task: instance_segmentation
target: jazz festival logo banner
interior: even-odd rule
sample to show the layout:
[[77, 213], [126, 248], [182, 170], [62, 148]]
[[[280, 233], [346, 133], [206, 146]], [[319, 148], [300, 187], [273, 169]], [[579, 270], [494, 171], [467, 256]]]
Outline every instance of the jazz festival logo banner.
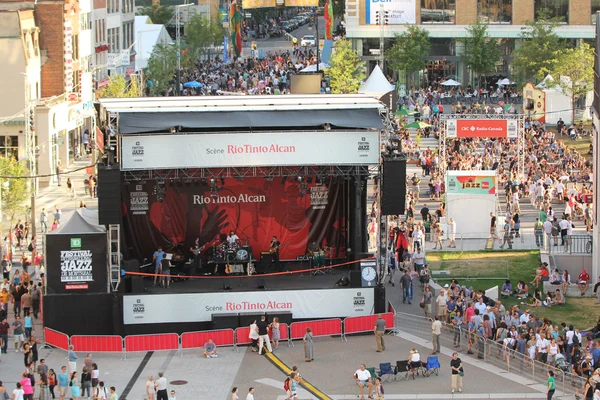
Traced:
[[416, 24], [416, 0], [367, 0], [366, 5], [366, 24], [376, 24], [376, 13], [381, 11], [382, 6], [383, 4], [383, 11], [388, 13], [388, 24], [392, 25], [397, 24]]
[[448, 175], [447, 177], [446, 192], [450, 194], [485, 194], [483, 195], [492, 194], [496, 194], [496, 176], [492, 175], [488, 176], [456, 176]]

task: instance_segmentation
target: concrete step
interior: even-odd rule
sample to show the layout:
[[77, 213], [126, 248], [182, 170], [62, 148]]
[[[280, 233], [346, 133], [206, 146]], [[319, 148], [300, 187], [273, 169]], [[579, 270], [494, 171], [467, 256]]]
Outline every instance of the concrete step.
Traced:
[[[593, 293], [594, 284], [591, 283], [583, 296], [581, 296], [581, 293], [576, 283], [571, 283], [567, 288], [566, 297], [595, 297], [598, 295]], [[553, 292], [557, 289], [562, 289], [561, 285], [555, 285], [549, 284], [551, 283], [547, 281], [543, 283], [543, 289], [545, 294], [549, 291]]]

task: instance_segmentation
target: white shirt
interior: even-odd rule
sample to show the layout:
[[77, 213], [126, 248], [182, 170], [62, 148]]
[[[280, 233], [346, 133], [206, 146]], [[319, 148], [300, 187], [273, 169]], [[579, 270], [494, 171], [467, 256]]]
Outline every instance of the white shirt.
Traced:
[[371, 377], [371, 376], [369, 371], [365, 369], [365, 370], [358, 369], [355, 373], [356, 376], [359, 381], [366, 381], [370, 379]]
[[449, 234], [455, 234], [456, 230], [456, 223], [457, 222], [453, 221], [448, 224], [448, 230]]
[[539, 353], [547, 353], [548, 351], [548, 340], [544, 338], [540, 338], [536, 341], [536, 345]]
[[479, 314], [483, 319], [483, 316], [486, 312], [487, 308], [486, 304], [482, 302], [476, 302], [474, 306], [478, 311], [479, 309]]
[[557, 354], [558, 352], [558, 345], [556, 344], [554, 345], [550, 344], [548, 348], [548, 351], [549, 355], [553, 356]]
[[238, 236], [234, 234], [233, 236], [229, 236], [227, 237], [227, 241], [229, 244], [233, 244], [237, 242], [239, 239], [239, 237]]
[[547, 234], [551, 234], [552, 230], [552, 223], [548, 220], [546, 220], [543, 225], [544, 232]]
[[570, 330], [566, 332], [567, 345], [568, 344], [573, 344], [573, 341], [574, 331]]
[[568, 229], [571, 224], [565, 219], [564, 219], [559, 222], [559, 226], [561, 230], [565, 230]]
[[22, 389], [17, 389], [13, 390], [13, 399], [16, 400], [23, 400], [24, 392], [24, 390]]
[[563, 193], [565, 188], [563, 184], [559, 182], [555, 187], [557, 193]]
[[425, 260], [425, 254], [422, 252], [415, 252], [412, 257], [415, 264], [422, 265], [424, 264]]
[[102, 399], [106, 399], [106, 387], [101, 388], [100, 386], [97, 386], [95, 390], [95, 393], [98, 398]]
[[246, 395], [246, 400], [254, 400], [254, 397], [252, 393], [248, 393], [247, 397]]
[[164, 376], [156, 380], [156, 389], [157, 391], [162, 390], [166, 390], [167, 388], [167, 381], [165, 377]]
[[519, 322], [520, 320], [520, 324], [521, 323], [525, 322], [526, 324], [529, 320], [529, 314], [527, 313], [523, 313], [520, 317]]

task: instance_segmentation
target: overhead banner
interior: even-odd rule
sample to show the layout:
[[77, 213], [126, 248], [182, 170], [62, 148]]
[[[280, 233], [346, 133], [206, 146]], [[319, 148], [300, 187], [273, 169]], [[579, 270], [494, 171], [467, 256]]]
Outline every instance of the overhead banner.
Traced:
[[276, 0], [242, 0], [242, 8], [245, 10], [249, 9], [256, 8], [276, 7]]
[[377, 24], [376, 19], [377, 12], [387, 12], [387, 25], [402, 24], [416, 24], [416, 0], [366, 0], [366, 24]]
[[75, 291], [90, 293], [107, 293], [106, 234], [64, 234], [46, 235], [47, 283], [47, 293], [71, 293]]
[[[379, 163], [379, 131], [365, 132], [262, 132], [231, 134], [197, 134], [129, 135], [121, 137], [122, 170], [136, 170], [159, 169], [229, 167], [266, 166], [325, 165], [370, 165]], [[167, 151], [167, 149], [176, 149], [176, 151]]]
[[291, 312], [294, 319], [304, 319], [338, 317], [348, 317], [369, 315], [373, 313], [374, 297], [374, 288], [365, 288], [361, 289], [337, 289], [245, 292], [228, 292], [152, 295], [132, 295], [123, 297], [123, 320], [125, 325], [138, 324], [173, 323], [179, 323], [211, 321], [213, 314], [235, 314], [243, 312], [254, 312], [267, 313], [272, 317], [277, 316], [277, 312]]
[[491, 174], [487, 176], [476, 175], [478, 176], [469, 175], [459, 176], [447, 175], [446, 184], [446, 193], [450, 194], [485, 195], [495, 195], [497, 190], [496, 174]]
[[213, 182], [182, 184], [160, 183], [154, 180], [122, 186], [123, 211], [123, 232], [127, 245], [127, 258], [149, 259], [159, 245], [169, 253], [181, 248], [186, 258], [192, 256], [189, 251], [197, 237], [202, 244], [213, 243], [201, 253], [204, 259], [211, 254], [215, 238], [234, 230], [242, 242], [250, 245], [255, 259], [260, 259], [261, 252], [269, 250], [272, 236], [276, 236], [281, 244], [280, 255], [281, 260], [295, 259], [300, 255], [305, 255], [309, 244], [316, 241], [322, 248], [331, 246], [330, 257], [343, 258], [346, 254], [346, 223], [344, 212], [347, 199], [347, 189], [345, 181], [325, 180], [329, 184], [317, 185], [315, 181], [301, 185], [296, 179], [290, 178], [282, 182], [281, 177], [270, 180], [262, 178], [246, 178], [242, 181], [230, 178]]
[[451, 138], [517, 138], [517, 133], [518, 127], [517, 120], [495, 119], [454, 119], [446, 121], [446, 137]]
[[285, 6], [288, 7], [317, 7], [320, 5], [319, 4], [318, 0], [285, 0]]

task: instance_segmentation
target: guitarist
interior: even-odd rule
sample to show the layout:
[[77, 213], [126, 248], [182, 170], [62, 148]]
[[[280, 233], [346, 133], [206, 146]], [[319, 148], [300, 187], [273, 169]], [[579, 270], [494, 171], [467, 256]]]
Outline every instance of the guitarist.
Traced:
[[279, 249], [281, 245], [276, 236], [273, 236], [270, 246], [271, 262], [273, 265], [275, 271], [281, 272], [280, 270], [279, 253]]
[[193, 245], [190, 249], [194, 257], [193, 267], [191, 272], [190, 273], [192, 276], [196, 274], [196, 271], [201, 271], [202, 269], [201, 251], [206, 247], [204, 246], [200, 246], [200, 238], [197, 238], [194, 243]]

